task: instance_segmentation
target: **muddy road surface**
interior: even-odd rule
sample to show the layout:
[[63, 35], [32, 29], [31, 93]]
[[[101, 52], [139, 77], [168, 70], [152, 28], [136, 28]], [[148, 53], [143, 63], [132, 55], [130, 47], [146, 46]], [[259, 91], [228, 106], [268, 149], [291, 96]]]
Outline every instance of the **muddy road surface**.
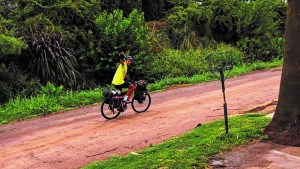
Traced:
[[[77, 168], [88, 164], [94, 161], [106, 159], [110, 156], [115, 155], [123, 155], [161, 142], [172, 137], [186, 132], [194, 128], [200, 123], [204, 123], [221, 118], [223, 118], [223, 99], [220, 81], [216, 81], [195, 85], [172, 89], [161, 92], [151, 93], [152, 99], [152, 104], [148, 111], [140, 114], [134, 113], [131, 108], [114, 120], [107, 121], [99, 114], [99, 104], [94, 104], [80, 108], [54, 114], [47, 116], [9, 124], [0, 126], [0, 169], [31, 169], [35, 168], [54, 169]], [[226, 95], [229, 114], [235, 114], [243, 112], [277, 100], [278, 95], [281, 72], [280, 68], [270, 69], [271, 70], [258, 71], [242, 76], [227, 79], [226, 84]]]

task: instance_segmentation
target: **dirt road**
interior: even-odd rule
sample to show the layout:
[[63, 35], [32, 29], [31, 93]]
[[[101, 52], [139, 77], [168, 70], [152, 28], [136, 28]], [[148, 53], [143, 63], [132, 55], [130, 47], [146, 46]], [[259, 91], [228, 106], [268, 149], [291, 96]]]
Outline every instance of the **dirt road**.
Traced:
[[[107, 158], [112, 155], [119, 154], [125, 154], [163, 141], [169, 138], [183, 133], [194, 128], [200, 123], [205, 123], [223, 117], [223, 101], [220, 82], [216, 81], [197, 85], [173, 89], [157, 93], [151, 93], [153, 102], [150, 108], [147, 112], [140, 114], [136, 114], [130, 109], [123, 113], [116, 120], [106, 121], [99, 115], [99, 104], [90, 105], [85, 107], [25, 121], [12, 123], [0, 127], [0, 168], [5, 169], [41, 168], [45, 169], [76, 168], [87, 164], [93, 161]], [[260, 71], [238, 77], [228, 79], [226, 82], [226, 94], [229, 114], [238, 113], [254, 107], [277, 99], [279, 87], [281, 72], [278, 68], [272, 70]]]

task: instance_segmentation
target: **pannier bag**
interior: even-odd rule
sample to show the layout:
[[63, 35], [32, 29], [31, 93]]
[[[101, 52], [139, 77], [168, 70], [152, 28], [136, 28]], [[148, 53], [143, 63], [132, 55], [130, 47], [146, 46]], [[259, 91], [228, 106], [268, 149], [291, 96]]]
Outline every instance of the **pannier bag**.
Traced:
[[138, 81], [137, 85], [137, 89], [136, 94], [134, 99], [139, 100], [137, 101], [141, 102], [145, 101], [146, 97], [147, 89], [146, 90], [147, 84], [148, 83], [142, 80], [141, 80], [139, 81]]
[[147, 84], [148, 83], [142, 80], [141, 80], [137, 82], [137, 90], [146, 90]]
[[121, 91], [118, 89], [108, 90], [110, 89], [104, 89], [102, 94], [104, 98], [105, 99], [107, 104], [108, 104], [111, 97], [117, 95], [121, 95]]
[[104, 89], [102, 94], [105, 99], [110, 98], [112, 96], [112, 92], [108, 89]]

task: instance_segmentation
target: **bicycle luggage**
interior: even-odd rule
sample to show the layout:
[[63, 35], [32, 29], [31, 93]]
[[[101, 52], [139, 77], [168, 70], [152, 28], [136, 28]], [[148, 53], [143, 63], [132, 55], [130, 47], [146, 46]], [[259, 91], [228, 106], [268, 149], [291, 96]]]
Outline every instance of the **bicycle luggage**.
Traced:
[[137, 90], [146, 90], [147, 84], [148, 83], [142, 80], [141, 80], [137, 82]]

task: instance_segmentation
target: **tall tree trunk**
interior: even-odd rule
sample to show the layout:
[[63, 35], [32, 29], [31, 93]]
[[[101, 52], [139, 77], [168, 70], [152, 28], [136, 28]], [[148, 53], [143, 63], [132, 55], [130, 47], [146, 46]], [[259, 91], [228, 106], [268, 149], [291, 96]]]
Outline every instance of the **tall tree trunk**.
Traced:
[[288, 0], [288, 5], [286, 25], [285, 34], [285, 46], [284, 61], [283, 65], [279, 96], [278, 104], [273, 118], [271, 122], [265, 131], [269, 135], [272, 140], [277, 143], [291, 145], [300, 146], [300, 0]]

